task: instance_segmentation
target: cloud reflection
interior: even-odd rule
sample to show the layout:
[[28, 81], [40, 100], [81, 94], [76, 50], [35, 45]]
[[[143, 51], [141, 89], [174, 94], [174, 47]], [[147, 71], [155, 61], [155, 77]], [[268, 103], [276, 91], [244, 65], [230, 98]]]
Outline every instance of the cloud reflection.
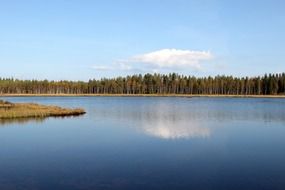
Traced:
[[110, 121], [132, 127], [141, 132], [147, 135], [163, 139], [178, 139], [201, 138], [206, 138], [210, 136], [211, 132], [210, 128], [203, 126], [203, 121], [199, 118], [195, 117], [195, 115], [190, 114], [194, 112], [189, 112], [189, 110], [181, 109], [181, 107], [169, 104], [160, 103], [156, 103], [155, 107], [151, 105], [149, 106], [145, 105], [136, 107], [136, 109], [131, 108], [129, 109], [126, 105], [117, 107], [112, 109], [105, 109], [95, 110], [94, 115], [96, 117], [102, 119], [106, 121]]
[[153, 136], [165, 139], [179, 139], [186, 138], [184, 139], [191, 138], [196, 138], [200, 137], [201, 138], [205, 138], [210, 136], [210, 129], [197, 126], [195, 126], [183, 123], [176, 123], [176, 124], [164, 122], [160, 122], [150, 126], [145, 126], [142, 128], [145, 133], [150, 135]]

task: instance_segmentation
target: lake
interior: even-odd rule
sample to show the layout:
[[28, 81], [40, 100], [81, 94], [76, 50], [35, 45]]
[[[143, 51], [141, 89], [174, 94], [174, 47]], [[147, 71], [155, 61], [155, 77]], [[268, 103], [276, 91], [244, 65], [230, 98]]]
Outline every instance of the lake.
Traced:
[[285, 188], [285, 99], [249, 98], [197, 98], [163, 97], [11, 97], [3, 99], [14, 102], [32, 102], [70, 107], [81, 107], [87, 110], [87, 115], [78, 117], [54, 118], [31, 120], [0, 121], [0, 190], [77, 190], [116, 189], [133, 190], [159, 190], [174, 189], [187, 190], [191, 189], [200, 190], [253, 190], [268, 189], [272, 190]]

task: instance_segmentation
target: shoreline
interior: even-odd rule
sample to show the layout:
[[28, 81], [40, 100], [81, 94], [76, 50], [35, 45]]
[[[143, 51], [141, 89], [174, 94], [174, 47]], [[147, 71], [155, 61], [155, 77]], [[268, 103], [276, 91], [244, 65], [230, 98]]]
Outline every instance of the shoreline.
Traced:
[[285, 98], [285, 95], [214, 95], [206, 94], [200, 95], [186, 94], [0, 94], [0, 97], [186, 97], [190, 98], [195, 97], [204, 97], [223, 98]]

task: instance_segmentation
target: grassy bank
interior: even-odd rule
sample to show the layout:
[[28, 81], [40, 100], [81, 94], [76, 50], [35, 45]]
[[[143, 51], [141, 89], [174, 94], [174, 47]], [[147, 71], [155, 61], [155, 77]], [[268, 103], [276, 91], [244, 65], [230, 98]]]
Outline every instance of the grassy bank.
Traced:
[[39, 118], [50, 117], [50, 116], [54, 117], [61, 116], [61, 117], [68, 116], [72, 116], [81, 115], [85, 113], [86, 112], [82, 109], [71, 109], [63, 108], [56, 106], [49, 106], [30, 103], [13, 103], [2, 101], [0, 99], [0, 119], [6, 119], [27, 118]]
[[0, 97], [101, 97], [99, 96], [106, 97], [223, 97], [242, 98], [285, 98], [285, 95], [221, 95], [203, 94], [199, 95], [187, 94], [0, 94]]

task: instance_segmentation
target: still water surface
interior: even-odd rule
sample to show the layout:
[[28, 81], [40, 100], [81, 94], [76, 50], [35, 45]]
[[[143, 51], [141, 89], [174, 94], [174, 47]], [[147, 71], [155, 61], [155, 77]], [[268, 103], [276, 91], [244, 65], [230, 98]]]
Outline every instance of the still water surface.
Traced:
[[67, 107], [84, 107], [88, 114], [79, 117], [61, 118], [51, 118], [43, 120], [21, 120], [10, 122], [0, 120], [0, 190], [73, 190], [120, 189], [162, 190], [171, 189], [219, 190], [238, 189], [246, 190], [277, 189], [284, 190], [285, 186], [285, 99], [193, 98], [125, 97], [20, 97], [4, 99], [15, 102], [32, 102], [57, 105]]

